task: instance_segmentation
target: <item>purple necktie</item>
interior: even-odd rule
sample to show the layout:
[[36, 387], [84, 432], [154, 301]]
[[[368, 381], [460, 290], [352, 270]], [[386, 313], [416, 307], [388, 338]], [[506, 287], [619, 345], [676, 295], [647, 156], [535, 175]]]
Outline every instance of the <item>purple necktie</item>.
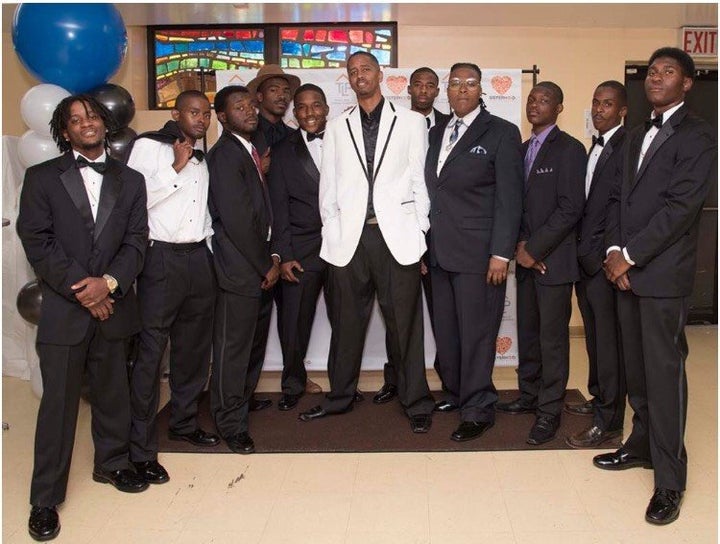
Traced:
[[540, 143], [537, 137], [533, 135], [531, 138], [525, 158], [524, 167], [525, 165], [525, 181], [527, 182], [530, 172], [532, 166], [535, 160]]

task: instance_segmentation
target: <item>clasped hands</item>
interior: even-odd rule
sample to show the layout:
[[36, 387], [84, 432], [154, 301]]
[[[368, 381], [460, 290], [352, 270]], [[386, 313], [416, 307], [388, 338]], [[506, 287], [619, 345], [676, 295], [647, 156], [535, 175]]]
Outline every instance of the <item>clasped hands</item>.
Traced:
[[113, 304], [116, 302], [109, 296], [110, 292], [106, 280], [101, 277], [87, 277], [70, 287], [75, 293], [78, 302], [90, 312], [93, 317], [101, 321], [107, 320], [113, 313]]
[[627, 271], [631, 268], [631, 264], [627, 262], [622, 252], [616, 249], [612, 251], [608, 254], [603, 262], [603, 267], [606, 277], [610, 282], [615, 284], [621, 291], [626, 291], [630, 289], [630, 283]]

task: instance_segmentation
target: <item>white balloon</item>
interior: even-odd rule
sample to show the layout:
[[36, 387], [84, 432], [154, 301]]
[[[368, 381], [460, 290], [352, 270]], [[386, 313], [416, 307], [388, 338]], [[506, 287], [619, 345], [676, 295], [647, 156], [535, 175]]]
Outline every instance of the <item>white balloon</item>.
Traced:
[[69, 96], [69, 92], [61, 87], [53, 84], [39, 84], [27, 91], [21, 100], [20, 107], [20, 112], [23, 120], [28, 127], [39, 134], [50, 137], [51, 133], [49, 123], [52, 117], [53, 113], [60, 101]]
[[27, 168], [62, 155], [54, 141], [49, 137], [41, 135], [32, 130], [28, 130], [20, 139], [18, 143], [18, 153], [21, 164]]

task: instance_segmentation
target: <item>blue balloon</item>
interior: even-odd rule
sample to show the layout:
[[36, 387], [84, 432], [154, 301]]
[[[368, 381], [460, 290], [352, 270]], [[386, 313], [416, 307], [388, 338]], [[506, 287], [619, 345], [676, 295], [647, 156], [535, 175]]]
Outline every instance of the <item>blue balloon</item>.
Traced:
[[107, 82], [119, 68], [127, 50], [127, 32], [119, 11], [111, 4], [42, 4], [22, 3], [16, 9], [13, 22], [12, 35], [15, 50], [22, 63], [32, 75], [43, 82], [55, 84], [73, 93], [86, 92]]

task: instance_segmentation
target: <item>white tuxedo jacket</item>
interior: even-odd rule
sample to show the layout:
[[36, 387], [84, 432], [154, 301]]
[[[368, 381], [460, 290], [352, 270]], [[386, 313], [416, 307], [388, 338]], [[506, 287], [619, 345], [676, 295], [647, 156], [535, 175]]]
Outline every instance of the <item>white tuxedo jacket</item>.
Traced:
[[[373, 205], [380, 229], [387, 246], [398, 263], [406, 265], [418, 262], [426, 249], [424, 232], [430, 227], [428, 217], [430, 204], [424, 177], [424, 164], [427, 147], [427, 131], [425, 119], [421, 114], [402, 107], [396, 108], [386, 99], [382, 110], [374, 160]], [[319, 188], [320, 213], [323, 225], [320, 257], [334, 266], [346, 266], [356, 251], [366, 218], [369, 184], [365, 169], [365, 149], [359, 106], [356, 106], [328, 123], [323, 142], [323, 156]]]

